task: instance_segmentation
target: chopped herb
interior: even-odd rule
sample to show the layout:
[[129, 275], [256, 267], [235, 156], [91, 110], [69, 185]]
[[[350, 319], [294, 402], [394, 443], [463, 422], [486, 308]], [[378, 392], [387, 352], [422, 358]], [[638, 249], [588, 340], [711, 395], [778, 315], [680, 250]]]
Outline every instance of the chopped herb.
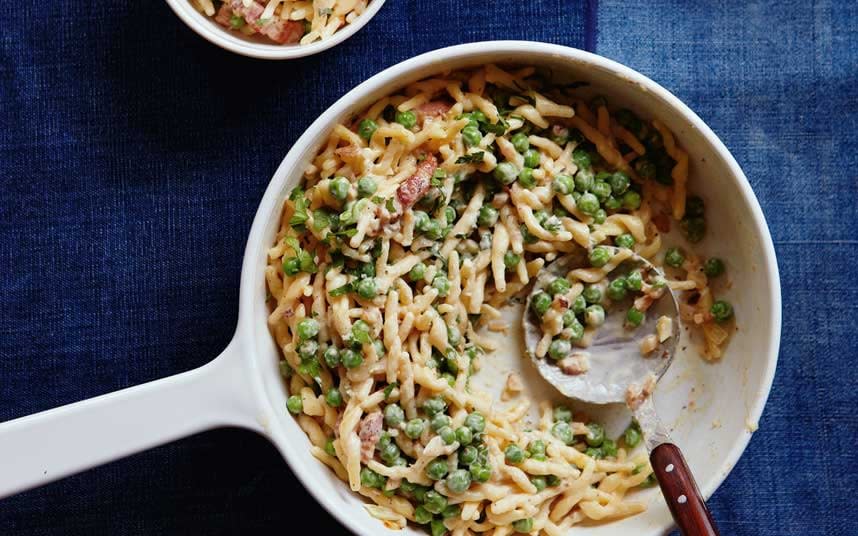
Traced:
[[456, 160], [456, 164], [483, 163], [484, 151], [475, 151], [475, 152], [461, 156]]
[[394, 388], [398, 387], [399, 386], [398, 382], [393, 382], [386, 387], [383, 392], [384, 394], [384, 399], [387, 400], [390, 396]]
[[245, 25], [245, 21], [243, 17], [236, 15], [231, 15], [229, 22], [230, 26], [233, 30], [237, 30], [241, 28]]
[[302, 249], [297, 239], [293, 237], [287, 237], [285, 240], [288, 246], [294, 250], [296, 259], [297, 259], [300, 270], [301, 271], [309, 273], [316, 273], [318, 269], [312, 255], [307, 251]]
[[273, 18], [269, 17], [266, 17], [268, 18], [261, 18], [257, 20], [256, 25], [257, 26], [263, 26], [271, 22]]
[[309, 217], [307, 209], [309, 205], [309, 202], [303, 195], [294, 201], [295, 209], [293, 216], [289, 219], [289, 225], [294, 228], [304, 226]]
[[385, 206], [388, 211], [388, 212], [392, 213], [396, 212], [396, 211], [393, 198], [390, 198], [386, 200]]
[[353, 291], [353, 286], [352, 282], [342, 286], [335, 289], [330, 290], [328, 294], [332, 297], [338, 297], [346, 294]]

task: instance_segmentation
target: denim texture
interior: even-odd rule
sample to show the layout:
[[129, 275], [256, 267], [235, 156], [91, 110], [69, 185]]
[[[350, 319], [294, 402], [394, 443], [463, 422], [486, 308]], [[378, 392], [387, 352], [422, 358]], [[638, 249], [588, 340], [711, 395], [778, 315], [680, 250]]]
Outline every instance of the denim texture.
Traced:
[[[662, 0], [648, 2], [539, 0], [474, 2], [390, 0], [364, 29], [344, 43], [320, 55], [285, 63], [242, 58], [212, 46], [183, 25], [164, 2], [82, 2], [21, 0], [0, 24], [0, 422], [204, 365], [227, 344], [236, 323], [240, 260], [255, 209], [272, 173], [293, 142], [323, 110], [356, 84], [396, 62], [438, 47], [486, 39], [531, 39], [590, 49], [645, 73], [680, 97], [714, 129], [744, 168], [768, 218], [783, 280], [784, 320], [780, 362], [769, 402], [746, 453], [709, 503], [724, 535], [858, 534], [856, 348], [852, 338], [858, 314], [858, 39], [858, 2], [717, 2]], [[297, 515], [326, 533], [346, 532], [298, 484], [275, 449], [262, 438], [239, 430], [216, 430], [155, 449], [0, 501], [0, 534], [45, 535], [280, 534]]]

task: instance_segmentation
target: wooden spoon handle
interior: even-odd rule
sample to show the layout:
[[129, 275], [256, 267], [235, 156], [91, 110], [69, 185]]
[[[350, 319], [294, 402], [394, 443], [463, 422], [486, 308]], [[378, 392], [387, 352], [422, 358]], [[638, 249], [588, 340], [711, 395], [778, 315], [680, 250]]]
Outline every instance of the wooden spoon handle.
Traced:
[[650, 457], [651, 463], [667, 504], [680, 531], [685, 536], [718, 536], [719, 534], [712, 517], [698, 489], [693, 476], [680, 450], [676, 445], [669, 443], [662, 443], [652, 450]]

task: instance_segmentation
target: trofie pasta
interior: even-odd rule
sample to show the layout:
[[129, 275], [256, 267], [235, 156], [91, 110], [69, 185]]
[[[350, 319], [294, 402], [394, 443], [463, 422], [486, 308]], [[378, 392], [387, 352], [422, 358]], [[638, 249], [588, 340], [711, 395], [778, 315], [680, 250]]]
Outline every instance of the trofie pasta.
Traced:
[[219, 25], [246, 35], [258, 34], [276, 43], [285, 44], [308, 44], [331, 37], [340, 28], [352, 22], [365, 11], [370, 0], [190, 0], [197, 10], [214, 19]]
[[[705, 231], [702, 200], [687, 195], [688, 157], [664, 125], [644, 123], [628, 110], [610, 108], [603, 98], [586, 101], [572, 88], [550, 86], [533, 67], [506, 68], [490, 65], [476, 70], [452, 72], [418, 82], [378, 101], [349, 122], [336, 127], [305, 171], [304, 182], [289, 195], [266, 271], [271, 309], [269, 326], [283, 354], [282, 368], [290, 393], [287, 406], [310, 439], [314, 455], [369, 501], [368, 512], [390, 527], [403, 527], [409, 522], [425, 525], [432, 534], [564, 534], [569, 527], [585, 520], [608, 521], [645, 510], [628, 492], [653, 482], [645, 453], [635, 451], [641, 432], [633, 423], [619, 439], [606, 438], [603, 427], [569, 408], [539, 404], [537, 423], [528, 423], [530, 401], [520, 396], [521, 382], [510, 375], [503, 396], [504, 406], [471, 382], [496, 347], [484, 330], [506, 330], [499, 310], [525, 295], [538, 271], [561, 254], [608, 243], [660, 262], [663, 235], [675, 219], [688, 242], [700, 241]], [[682, 318], [704, 336], [703, 356], [717, 359], [726, 341], [733, 310], [728, 303], [714, 300], [707, 281], [725, 272], [719, 259], [703, 261], [689, 251], [669, 247], [664, 257], [670, 287], [683, 291]], [[596, 283], [585, 269], [571, 285]]]

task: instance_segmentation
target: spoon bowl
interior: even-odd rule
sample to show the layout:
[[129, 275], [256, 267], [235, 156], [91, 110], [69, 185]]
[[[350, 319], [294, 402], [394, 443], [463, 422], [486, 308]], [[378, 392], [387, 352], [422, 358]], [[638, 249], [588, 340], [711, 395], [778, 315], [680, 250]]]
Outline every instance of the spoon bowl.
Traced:
[[[527, 300], [525, 312], [522, 316], [525, 350], [543, 377], [564, 395], [585, 402], [598, 404], [625, 403], [628, 386], [642, 383], [651, 373], [659, 380], [672, 362], [680, 332], [677, 297], [668, 289], [650, 307], [643, 322], [634, 330], [625, 327], [625, 313], [634, 302], [631, 297], [605, 305], [605, 322], [597, 331], [586, 351], [590, 356], [590, 367], [587, 372], [577, 375], [566, 374], [548, 357], [536, 357], [534, 350], [542, 336], [538, 317], [531, 306], [533, 296], [558, 277], [566, 277], [571, 270], [590, 267], [587, 251], [582, 249], [557, 259], [543, 269], [537, 278]], [[640, 346], [643, 338], [655, 332], [657, 319], [665, 315], [672, 319], [672, 334], [645, 357], [641, 355]], [[635, 270], [663, 275], [660, 270], [642, 257], [634, 254], [615, 268], [610, 275], [625, 275]], [[614, 254], [620, 252], [619, 248], [600, 246], [609, 249]]]

